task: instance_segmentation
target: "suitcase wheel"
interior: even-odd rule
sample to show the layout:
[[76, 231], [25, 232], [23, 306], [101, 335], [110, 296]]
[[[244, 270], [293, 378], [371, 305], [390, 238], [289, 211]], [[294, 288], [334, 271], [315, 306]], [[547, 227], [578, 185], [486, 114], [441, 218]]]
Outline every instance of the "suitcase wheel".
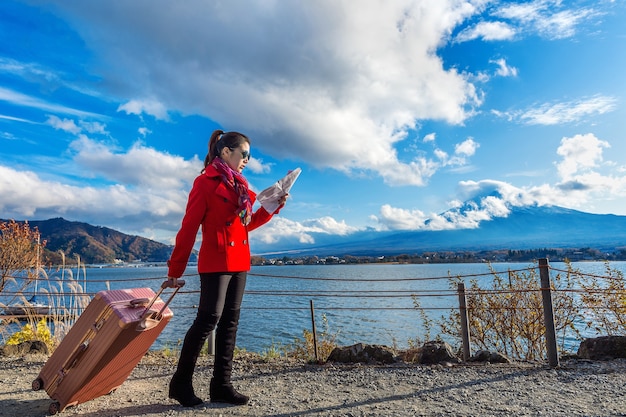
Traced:
[[58, 413], [60, 410], [61, 406], [59, 402], [52, 402], [49, 407], [48, 410], [48, 411], [50, 415], [54, 415]]
[[35, 391], [41, 390], [43, 386], [43, 382], [41, 378], [36, 378], [32, 383], [32, 390]]

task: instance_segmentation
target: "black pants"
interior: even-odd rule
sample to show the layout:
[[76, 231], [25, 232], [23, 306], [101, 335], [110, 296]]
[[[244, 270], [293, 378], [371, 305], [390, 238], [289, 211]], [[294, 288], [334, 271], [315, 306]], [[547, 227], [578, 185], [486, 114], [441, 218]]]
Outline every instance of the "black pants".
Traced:
[[176, 375], [179, 379], [188, 376], [190, 381], [198, 356], [210, 332], [217, 328], [216, 332], [215, 347], [214, 379], [220, 383], [229, 384], [232, 371], [232, 364], [241, 305], [247, 277], [247, 271], [232, 273], [216, 273], [200, 274], [201, 284], [200, 301], [196, 318], [186, 334], [180, 356]]

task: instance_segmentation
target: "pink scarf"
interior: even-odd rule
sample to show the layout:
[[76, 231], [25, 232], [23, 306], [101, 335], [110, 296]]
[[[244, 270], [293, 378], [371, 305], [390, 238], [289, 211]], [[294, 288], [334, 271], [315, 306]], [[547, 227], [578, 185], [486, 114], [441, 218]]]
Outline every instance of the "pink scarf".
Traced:
[[221, 176], [223, 183], [232, 188], [237, 193], [239, 201], [239, 207], [234, 211], [240, 218], [243, 225], [247, 225], [251, 222], [252, 206], [248, 191], [248, 182], [242, 174], [234, 170], [219, 157], [216, 157], [211, 163]]

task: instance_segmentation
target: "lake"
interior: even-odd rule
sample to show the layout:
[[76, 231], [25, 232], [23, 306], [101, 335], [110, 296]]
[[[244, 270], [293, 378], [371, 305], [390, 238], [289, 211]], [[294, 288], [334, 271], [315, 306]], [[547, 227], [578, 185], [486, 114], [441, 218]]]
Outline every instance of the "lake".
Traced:
[[[410, 340], [423, 339], [422, 313], [415, 306], [415, 294], [425, 314], [430, 318], [436, 320], [458, 308], [458, 296], [451, 288], [448, 276], [463, 276], [467, 286], [472, 277], [487, 283], [492, 279], [487, 263], [471, 264], [381, 264], [254, 266], [250, 272], [244, 298], [238, 335], [237, 346], [249, 351], [262, 352], [272, 347], [289, 345], [297, 338], [303, 339], [303, 330], [311, 330], [311, 300], [314, 306], [317, 334], [327, 330], [341, 346], [360, 342], [406, 348]], [[137, 267], [86, 268], [86, 292], [93, 293], [107, 288], [116, 289], [139, 287], [150, 287], [156, 291], [166, 277], [167, 269], [163, 266]], [[190, 266], [184, 277], [187, 284], [174, 299], [171, 305], [174, 316], [152, 348], [177, 347], [195, 316], [199, 293], [199, 282], [194, 265]], [[571, 265], [584, 273], [604, 275], [605, 264], [601, 262], [578, 262]], [[491, 265], [495, 270], [504, 274], [509, 270], [522, 270], [537, 266], [530, 263], [497, 263]], [[622, 271], [626, 270], [626, 262], [612, 262], [610, 267]], [[565, 263], [553, 263], [552, 268], [566, 269]], [[438, 327], [434, 326], [431, 336], [438, 334]], [[459, 346], [461, 341], [452, 344]]]

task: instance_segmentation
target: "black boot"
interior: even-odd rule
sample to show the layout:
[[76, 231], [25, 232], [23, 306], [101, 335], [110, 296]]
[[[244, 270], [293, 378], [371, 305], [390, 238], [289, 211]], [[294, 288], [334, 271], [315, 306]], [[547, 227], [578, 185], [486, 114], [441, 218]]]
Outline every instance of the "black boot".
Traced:
[[173, 376], [169, 386], [169, 398], [176, 400], [184, 407], [193, 407], [202, 404], [203, 400], [195, 395], [192, 382], [193, 375], [196, 363], [202, 347], [209, 333], [215, 326], [216, 318], [212, 319], [212, 324], [207, 324], [206, 319], [200, 313], [186, 334], [178, 363], [177, 369]]
[[177, 373], [175, 373], [170, 382], [169, 389], [169, 398], [176, 400], [184, 407], [194, 407], [203, 403], [204, 401], [195, 395], [190, 376], [181, 376]]
[[238, 392], [234, 388], [231, 383], [231, 378], [234, 352], [236, 341], [236, 336], [240, 313], [240, 309], [224, 311], [216, 330], [216, 346], [214, 368], [214, 373], [210, 385], [210, 394], [211, 402], [219, 402], [237, 405], [243, 405], [248, 403], [249, 397]]
[[230, 382], [225, 382], [219, 381], [213, 378], [210, 383], [210, 398], [212, 402], [226, 403], [236, 405], [244, 405], [248, 403], [249, 397], [240, 393], [234, 388]]

